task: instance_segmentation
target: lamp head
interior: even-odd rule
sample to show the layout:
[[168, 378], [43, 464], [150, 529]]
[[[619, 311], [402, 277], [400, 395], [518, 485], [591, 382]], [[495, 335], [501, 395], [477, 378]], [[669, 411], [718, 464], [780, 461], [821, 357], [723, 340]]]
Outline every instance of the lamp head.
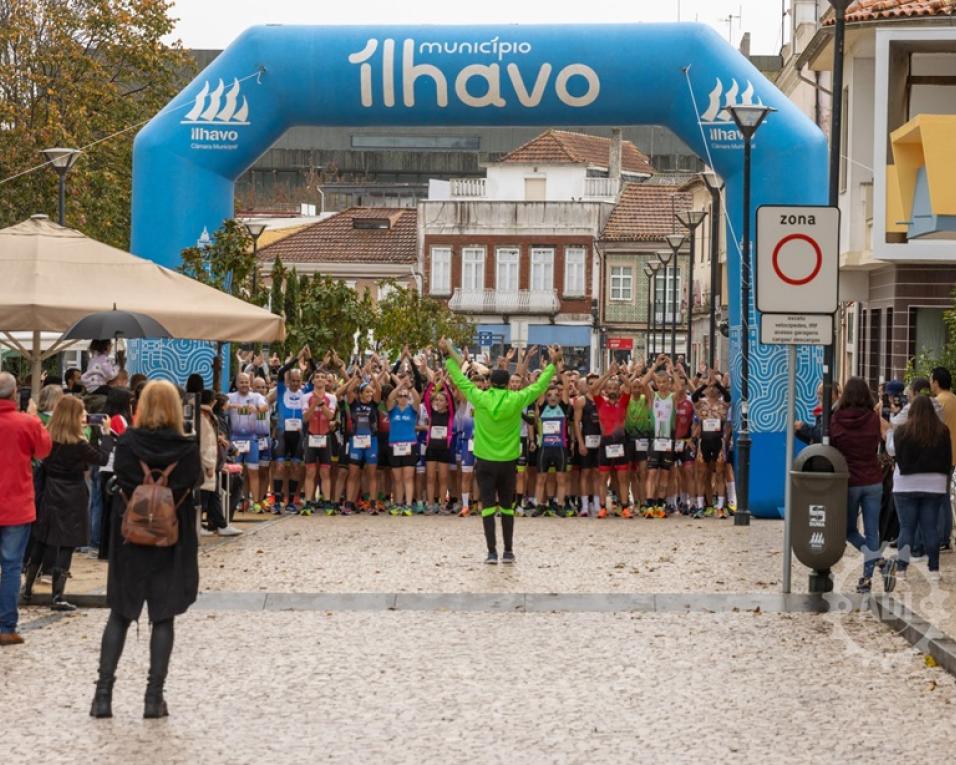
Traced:
[[665, 266], [669, 264], [670, 261], [674, 254], [672, 250], [662, 249], [656, 252], [655, 254], [661, 264]]
[[745, 138], [751, 138], [770, 113], [777, 110], [763, 105], [739, 105], [727, 107], [737, 127]]
[[72, 148], [55, 147], [42, 150], [40, 151], [57, 172], [64, 174], [70, 170], [76, 162], [82, 152], [80, 150]]
[[250, 237], [256, 242], [267, 227], [267, 224], [262, 223], [246, 222], [244, 226]]
[[706, 212], [701, 210], [689, 210], [677, 213], [676, 216], [678, 220], [688, 231], [693, 232], [703, 221], [706, 216]]
[[658, 270], [662, 267], [662, 263], [659, 261], [651, 261], [647, 263], [647, 267], [651, 272], [652, 274], [656, 274]]
[[665, 237], [666, 242], [675, 254], [682, 248], [686, 241], [686, 236], [682, 234], [670, 234]]

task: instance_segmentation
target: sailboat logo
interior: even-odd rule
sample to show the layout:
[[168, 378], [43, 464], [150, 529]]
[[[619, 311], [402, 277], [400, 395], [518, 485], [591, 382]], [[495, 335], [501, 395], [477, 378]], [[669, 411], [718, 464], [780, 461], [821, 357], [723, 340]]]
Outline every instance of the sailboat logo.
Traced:
[[220, 79], [216, 88], [210, 92], [210, 84], [208, 80], [196, 97], [193, 107], [185, 116], [180, 124], [207, 125], [249, 125], [248, 116], [248, 104], [245, 96], [241, 96], [240, 106], [240, 83], [236, 78], [227, 93], [223, 80]]
[[754, 99], [755, 86], [748, 80], [742, 94], [738, 82], [733, 78], [730, 88], [725, 88], [723, 81], [717, 77], [715, 86], [709, 95], [709, 101], [707, 109], [700, 115], [701, 123], [705, 125], [726, 124], [734, 122], [728, 110], [732, 106], [756, 105], [764, 106], [760, 98]]

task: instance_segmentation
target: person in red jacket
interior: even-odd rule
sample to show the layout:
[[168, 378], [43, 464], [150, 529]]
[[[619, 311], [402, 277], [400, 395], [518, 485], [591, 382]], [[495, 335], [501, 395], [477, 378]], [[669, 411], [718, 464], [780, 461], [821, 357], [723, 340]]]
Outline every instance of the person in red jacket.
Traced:
[[[878, 562], [886, 580], [886, 562], [881, 558], [879, 522], [882, 493], [882, 472], [877, 456], [882, 437], [880, 416], [875, 412], [876, 402], [867, 384], [862, 378], [854, 377], [848, 380], [831, 419], [831, 443], [846, 458], [849, 474], [847, 512], [847, 540], [864, 554], [863, 577], [858, 581], [857, 592], [869, 593], [874, 569]], [[858, 517], [862, 512], [864, 534], [858, 531]]]
[[46, 458], [52, 449], [51, 438], [36, 414], [36, 404], [31, 398], [27, 414], [17, 412], [17, 380], [8, 373], [0, 373], [0, 491], [0, 495], [4, 500], [0, 505], [0, 646], [23, 644], [23, 638], [17, 633], [18, 617], [17, 607], [23, 558], [36, 514], [32, 460]]

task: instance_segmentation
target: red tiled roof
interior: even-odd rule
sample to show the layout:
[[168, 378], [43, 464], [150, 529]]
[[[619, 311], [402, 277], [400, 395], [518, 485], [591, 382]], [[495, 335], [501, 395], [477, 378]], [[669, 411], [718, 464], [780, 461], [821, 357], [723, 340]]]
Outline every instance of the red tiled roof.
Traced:
[[[857, 0], [851, 3], [846, 12], [846, 18], [848, 22], [858, 22], [945, 15], [956, 15], [956, 0]], [[835, 15], [831, 8], [823, 18], [823, 25], [828, 26], [833, 25], [835, 21]]]
[[[417, 262], [417, 211], [412, 208], [373, 208], [353, 207], [325, 220], [313, 224], [304, 229], [258, 250], [260, 259], [271, 262], [277, 255], [284, 263], [356, 263], [413, 264]], [[358, 218], [389, 219], [390, 228], [355, 228], [352, 221]]]
[[601, 236], [601, 241], [659, 241], [669, 234], [682, 231], [674, 217], [675, 213], [689, 210], [692, 205], [692, 195], [681, 191], [673, 186], [651, 185], [636, 183], [627, 183], [624, 187], [619, 201], [611, 215]]
[[[590, 167], [608, 169], [611, 138], [551, 129], [545, 132], [511, 152], [500, 160], [503, 163], [526, 164], [586, 164]], [[622, 172], [652, 175], [654, 171], [647, 156], [643, 153], [630, 141], [622, 141]]]

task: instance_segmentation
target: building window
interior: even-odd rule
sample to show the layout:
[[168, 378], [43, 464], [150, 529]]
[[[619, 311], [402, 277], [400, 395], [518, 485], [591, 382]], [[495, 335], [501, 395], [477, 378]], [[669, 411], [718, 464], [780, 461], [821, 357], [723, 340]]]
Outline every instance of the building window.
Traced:
[[537, 178], [525, 178], [525, 201], [546, 201], [546, 178], [535, 177]]
[[471, 247], [462, 249], [462, 281], [461, 286], [463, 290], [475, 291], [484, 289], [485, 253], [484, 248], [476, 247]]
[[568, 296], [581, 296], [585, 295], [586, 251], [583, 247], [565, 248], [565, 263], [564, 294]]
[[450, 247], [431, 247], [431, 273], [430, 290], [431, 294], [448, 295], [451, 291], [451, 258], [452, 252]]
[[[681, 322], [680, 309], [682, 295], [681, 276], [679, 270], [672, 266], [668, 266], [661, 269], [657, 274], [654, 280], [655, 284], [655, 304], [654, 311], [657, 322]], [[674, 299], [675, 293], [675, 278], [676, 280], [676, 303]]]
[[531, 289], [540, 291], [553, 290], [554, 282], [554, 248], [532, 248], [531, 255]]
[[632, 268], [628, 266], [611, 266], [610, 271], [610, 300], [617, 302], [630, 302], [633, 296], [632, 273]]
[[497, 270], [496, 286], [498, 291], [507, 292], [517, 292], [519, 288], [519, 262], [520, 256], [518, 248], [498, 248], [496, 252]]

